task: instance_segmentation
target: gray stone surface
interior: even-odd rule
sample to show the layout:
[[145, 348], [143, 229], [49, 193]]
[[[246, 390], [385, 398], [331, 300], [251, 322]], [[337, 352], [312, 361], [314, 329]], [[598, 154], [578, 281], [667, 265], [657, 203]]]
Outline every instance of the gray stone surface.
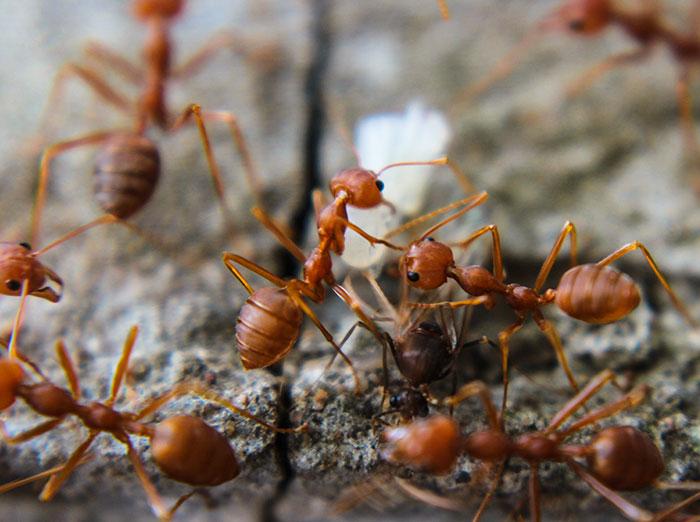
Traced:
[[[616, 71], [574, 100], [564, 100], [566, 85], [588, 66], [630, 44], [614, 30], [600, 39], [584, 40], [553, 34], [533, 48], [516, 72], [469, 107], [457, 110], [451, 102], [459, 89], [483, 75], [555, 3], [475, 0], [450, 2], [454, 20], [441, 22], [435, 4], [424, 0], [386, 0], [382, 2], [330, 2], [331, 57], [324, 89], [340, 106], [349, 125], [364, 114], [401, 110], [414, 98], [449, 112], [455, 133], [450, 152], [479, 188], [491, 192], [487, 218], [500, 226], [509, 280], [531, 283], [566, 218], [578, 224], [581, 260], [594, 261], [632, 239], [644, 241], [698, 318], [698, 206], [684, 169], [674, 90], [675, 68], [665, 53], [657, 52], [648, 62]], [[60, 384], [64, 380], [53, 360], [52, 341], [63, 335], [76, 358], [87, 399], [104, 397], [127, 327], [138, 322], [142, 330], [133, 355], [131, 389], [118, 404], [129, 409], [184, 378], [215, 377], [214, 388], [275, 422], [278, 409], [278, 380], [261, 371], [242, 373], [234, 347], [234, 318], [246, 294], [217, 259], [224, 248], [238, 249], [222, 239], [220, 218], [195, 132], [187, 129], [176, 136], [155, 136], [163, 145], [166, 170], [154, 200], [134, 222], [178, 245], [176, 255], [165, 255], [119, 227], [96, 230], [44, 258], [67, 280], [66, 296], [59, 305], [32, 300], [21, 343]], [[335, 498], [358, 483], [377, 481], [392, 490], [395, 475], [468, 503], [468, 517], [485, 489], [484, 470], [465, 458], [450, 476], [436, 479], [392, 467], [380, 461], [370, 418], [379, 410], [380, 354], [366, 331], [354, 336], [346, 346], [363, 383], [364, 393], [355, 398], [349, 372], [339, 360], [321, 376], [332, 351], [313, 326], [307, 326], [283, 368], [291, 386], [291, 422], [309, 421], [310, 433], [290, 438], [288, 456], [296, 477], [275, 508], [281, 520], [327, 520]], [[269, 200], [281, 217], [303, 196], [296, 187], [301, 165], [305, 112], [302, 82], [314, 42], [308, 29], [314, 2], [223, 2], [197, 0], [176, 27], [178, 56], [184, 57], [221, 26], [279, 43], [285, 58], [272, 79], [244, 60], [222, 54], [197, 78], [173, 90], [174, 108], [195, 100], [210, 108], [232, 109], [238, 115], [266, 180], [272, 180]], [[645, 302], [628, 318], [614, 326], [590, 327], [547, 309], [561, 334], [574, 371], [581, 381], [610, 366], [630, 381], [650, 383], [656, 392], [642, 407], [608, 422], [633, 424], [650, 433], [666, 457], [665, 481], [700, 480], [698, 333], [684, 323], [637, 252], [619, 264], [641, 284]], [[135, 59], [143, 32], [118, 3], [32, 1], [18, 8], [0, 0], [4, 67], [0, 71], [0, 96], [5, 124], [0, 130], [3, 238], [18, 239], [27, 232], [36, 168], [21, 148], [36, 130], [53, 73], [66, 60], [79, 58], [83, 41], [96, 37]], [[37, 503], [38, 486], [1, 498], [3, 513], [15, 520], [150, 520], [144, 494], [119, 445], [103, 435], [96, 446], [96, 458], [76, 472], [53, 505]], [[241, 478], [211, 491], [219, 506], [207, 511], [199, 498], [182, 507], [181, 520], [260, 520], [262, 504], [270, 504], [282, 473], [275, 459], [272, 435], [198, 400], [181, 400], [161, 413], [197, 412], [230, 437], [245, 470]], [[542, 334], [531, 325], [513, 337], [511, 405], [507, 425], [511, 434], [541, 428], [569, 397], [566, 380]], [[97, 215], [88, 181], [91, 153], [75, 153], [58, 162], [50, 193], [44, 238], [52, 238]], [[616, 520], [620, 517], [560, 464], [542, 466], [544, 519], [569, 520]], [[78, 441], [84, 429], [71, 424], [19, 447], [0, 446], [0, 482], [29, 475], [61, 461]], [[255, 260], [275, 271], [274, 241], [248, 216], [249, 197], [225, 131], [216, 129], [217, 152], [226, 174], [228, 200], [255, 244]], [[88, 92], [74, 84], [57, 117], [57, 139], [126, 122], [117, 114], [103, 110]], [[343, 517], [348, 520], [462, 520], [466, 514], [438, 511], [407, 499], [395, 490], [376, 512], [363, 505]], [[528, 466], [515, 460], [509, 466], [488, 519], [500, 520], [526, 498]], [[478, 347], [460, 357], [459, 379], [484, 378], [499, 397], [498, 357], [493, 350]], [[493, 313], [477, 313], [467, 337], [494, 336], [512, 321], [512, 312], [500, 306]], [[324, 172], [330, 176], [353, 159], [330, 127], [323, 142]], [[356, 319], [333, 296], [318, 309], [326, 325], [340, 338]], [[187, 489], [156, 472], [144, 441], [138, 444], [158, 489], [172, 499]], [[483, 411], [471, 400], [457, 410], [465, 433], [483, 425]], [[20, 406], [4, 417], [13, 432], [34, 425], [39, 419]], [[629, 497], [652, 509], [679, 497], [664, 492], [646, 491]], [[9, 326], [18, 301], [4, 296], [0, 301], [3, 323]], [[427, 207], [448, 202], [437, 190]], [[616, 397], [610, 388], [598, 400]], [[574, 439], [586, 441], [590, 429]]]

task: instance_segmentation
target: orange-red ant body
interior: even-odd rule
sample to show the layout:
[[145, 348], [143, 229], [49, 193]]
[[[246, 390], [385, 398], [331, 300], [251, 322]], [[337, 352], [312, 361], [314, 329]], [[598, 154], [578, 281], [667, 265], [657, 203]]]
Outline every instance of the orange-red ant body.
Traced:
[[[629, 314], [640, 302], [639, 289], [631, 278], [608, 265], [633, 250], [640, 250], [654, 273], [670, 296], [675, 306], [692, 326], [695, 322], [661, 273], [646, 247], [638, 241], [625, 245], [595, 264], [577, 265], [576, 232], [574, 225], [567, 221], [542, 266], [533, 287], [505, 283], [499, 233], [496, 225], [488, 225], [476, 231], [459, 245], [466, 246], [482, 235], [490, 233], [492, 237], [493, 273], [478, 265], [462, 267], [456, 265], [450, 247], [425, 236], [410, 245], [402, 260], [402, 269], [410, 285], [425, 290], [435, 289], [446, 283], [448, 278], [454, 279], [464, 291], [475, 297], [466, 300], [431, 303], [414, 303], [415, 307], [428, 308], [447, 306], [452, 308], [482, 304], [488, 309], [494, 307], [496, 296], [502, 296], [517, 316], [517, 320], [499, 334], [504, 384], [503, 411], [507, 401], [509, 338], [522, 327], [528, 315], [532, 316], [540, 330], [547, 336], [572, 387], [578, 391], [578, 386], [568, 364], [560, 338], [551, 322], [544, 317], [540, 308], [553, 302], [569, 316], [594, 324], [613, 322]], [[567, 236], [570, 236], [572, 268], [563, 275], [556, 289], [540, 291]]]
[[[175, 480], [197, 487], [215, 486], [233, 479], [239, 474], [239, 466], [234, 451], [226, 438], [199, 418], [189, 415], [175, 415], [155, 424], [144, 423], [143, 419], [149, 416], [177, 397], [188, 394], [193, 394], [224, 407], [271, 430], [290, 433], [306, 430], [306, 425], [292, 429], [276, 428], [236, 406], [201, 383], [187, 382], [177, 385], [162, 395], [151, 400], [137, 413], [119, 412], [114, 405], [126, 372], [131, 351], [139, 329], [135, 326], [130, 329], [112, 380], [109, 398], [103, 402], [81, 403], [79, 381], [72, 361], [63, 343], [59, 341], [56, 345], [57, 355], [68, 381], [70, 390], [59, 387], [40, 375], [41, 382], [29, 383], [20, 363], [14, 359], [0, 359], [0, 410], [7, 410], [19, 397], [36, 413], [51, 419], [18, 435], [10, 436], [0, 420], [0, 427], [5, 442], [15, 444], [27, 441], [54, 429], [71, 415], [77, 417], [89, 430], [89, 435], [75, 450], [65, 464], [53, 474], [40, 495], [41, 501], [51, 500], [76, 467], [82, 463], [92, 443], [99, 433], [106, 432], [125, 445], [130, 460], [147, 494], [151, 508], [160, 519], [169, 520], [174, 512], [192, 493], [181, 497], [172, 509], [167, 509], [163, 501], [146, 473], [141, 460], [131, 442], [131, 436], [143, 436], [149, 439], [154, 462], [164, 473]], [[12, 483], [2, 486], [1, 491], [12, 489], [18, 484]]]
[[[506, 462], [510, 457], [518, 457], [528, 462], [530, 469], [530, 509], [532, 522], [541, 520], [538, 468], [541, 463], [548, 461], [565, 463], [596, 492], [610, 502], [626, 516], [635, 521], [656, 521], [665, 520], [699, 498], [699, 493], [672, 507], [654, 515], [624, 499], [617, 491], [634, 491], [655, 485], [664, 470], [663, 459], [657, 447], [646, 434], [631, 426], [618, 426], [608, 427], [598, 432], [589, 444], [564, 445], [566, 439], [583, 428], [638, 405], [650, 391], [646, 385], [639, 386], [621, 398], [586, 414], [566, 428], [561, 429], [562, 424], [576, 412], [607, 383], [614, 379], [614, 374], [607, 369], [599, 374], [558, 412], [543, 431], [524, 434], [514, 438], [505, 434], [487, 387], [481, 381], [474, 381], [462, 387], [457, 394], [445, 400], [445, 404], [453, 406], [471, 396], [478, 395], [487, 413], [489, 429], [462, 436], [457, 422], [450, 417], [438, 415], [386, 430], [382, 439], [387, 443], [380, 452], [386, 460], [436, 474], [448, 473], [454, 466], [458, 457], [463, 454], [482, 461], [499, 463], [496, 475], [473, 520], [479, 520], [494, 494]], [[587, 468], [578, 463], [576, 459], [585, 459]]]
[[144, 134], [152, 124], [168, 131], [176, 131], [192, 118], [197, 124], [216, 193], [229, 227], [231, 219], [226, 205], [222, 178], [204, 124], [205, 119], [225, 122], [242, 158], [247, 178], [256, 198], [260, 198], [260, 186], [251, 157], [235, 116], [231, 113], [220, 111], [203, 112], [198, 105], [192, 104], [174, 121], [168, 110], [165, 98], [167, 81], [173, 77], [191, 74], [216, 50], [232, 43], [226, 38], [215, 39], [190, 58], [179, 70], [172, 70], [172, 45], [169, 32], [170, 26], [183, 10], [185, 0], [134, 0], [131, 5], [134, 16], [145, 23], [148, 29], [143, 55], [145, 70], [141, 69], [108, 48], [93, 43], [87, 50], [96, 58], [142, 88], [141, 94], [134, 103], [111, 88], [97, 73], [81, 65], [70, 63], [64, 66], [59, 73], [50, 96], [48, 107], [54, 106], [64, 80], [72, 75], [81, 79], [103, 100], [119, 110], [135, 114], [135, 128], [95, 133], [52, 144], [42, 154], [38, 187], [32, 221], [32, 241], [36, 242], [39, 234], [52, 158], [69, 150], [89, 145], [101, 145], [94, 171], [95, 177], [94, 190], [97, 201], [104, 211], [122, 220], [129, 218], [147, 203], [154, 191], [160, 175], [160, 157], [157, 145]]

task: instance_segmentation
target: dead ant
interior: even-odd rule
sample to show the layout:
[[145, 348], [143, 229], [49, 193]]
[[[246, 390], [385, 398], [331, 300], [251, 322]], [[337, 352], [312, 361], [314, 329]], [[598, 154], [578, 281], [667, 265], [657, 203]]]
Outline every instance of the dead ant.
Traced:
[[[658, 2], [651, 0], [640, 1], [629, 5], [613, 0], [565, 0], [524, 37], [521, 42], [482, 79], [462, 92], [457, 99], [458, 105], [481, 94], [497, 81], [510, 74], [526, 49], [551, 30], [567, 30], [573, 34], [588, 37], [596, 36], [609, 26], [617, 26], [639, 45], [635, 49], [610, 56], [584, 73], [568, 89], [569, 95], [574, 95], [586, 88], [602, 75], [618, 66], [639, 61], [648, 57], [655, 44], [664, 44], [680, 67], [676, 90], [687, 150], [697, 152], [689, 87], [691, 67], [700, 60], [700, 39], [693, 31], [683, 32], [672, 29], [660, 14]], [[700, 20], [700, 10], [696, 1], [692, 7], [690, 16], [693, 28], [696, 29]]]
[[[457, 245], [465, 247], [482, 235], [492, 234], [493, 273], [478, 265], [456, 266], [450, 247], [425, 235], [411, 243], [402, 259], [402, 271], [411, 286], [425, 290], [435, 289], [446, 283], [448, 278], [454, 279], [465, 292], [475, 297], [464, 300], [429, 303], [413, 303], [414, 307], [429, 308], [448, 306], [452, 308], [483, 304], [487, 310], [495, 306], [497, 296], [502, 296], [518, 317], [516, 321], [499, 333], [498, 339], [501, 352], [504, 387], [502, 411], [505, 411], [508, 385], [508, 358], [510, 337], [521, 329], [528, 315], [532, 316], [539, 329], [545, 334], [554, 350], [572, 388], [578, 392], [578, 385], [571, 371], [558, 334], [551, 322], [542, 315], [541, 308], [552, 303], [569, 316], [593, 324], [604, 324], [619, 320], [634, 310], [641, 300], [639, 287], [629, 276], [608, 265], [634, 250], [640, 250], [653, 272], [668, 294], [676, 308], [693, 327], [698, 323], [692, 318], [681, 300], [677, 297], [664, 277], [646, 247], [638, 241], [626, 244], [595, 264], [577, 264], [576, 230], [574, 224], [567, 221], [562, 229], [541, 268], [533, 288], [513, 283], [505, 284], [499, 232], [496, 225], [488, 225], [476, 231]], [[570, 242], [571, 268], [562, 276], [556, 289], [540, 292], [568, 235]]]
[[39, 236], [51, 161], [63, 152], [90, 145], [100, 145], [94, 171], [95, 176], [94, 191], [98, 203], [104, 211], [122, 220], [128, 219], [145, 205], [153, 194], [160, 175], [160, 155], [156, 144], [144, 134], [152, 124], [170, 132], [178, 130], [192, 118], [196, 122], [215, 190], [228, 226], [231, 225], [230, 213], [226, 205], [223, 182], [204, 123], [205, 119], [225, 122], [242, 159], [244, 170], [255, 197], [259, 200], [260, 184], [242, 132], [234, 114], [222, 111], [202, 111], [198, 104], [190, 104], [179, 117], [173, 120], [166, 106], [167, 81], [175, 77], [191, 75], [218, 49], [233, 43], [229, 38], [218, 37], [196, 53], [178, 69], [171, 69], [172, 44], [169, 33], [170, 26], [184, 8], [185, 0], [132, 0], [132, 11], [135, 17], [146, 24], [148, 31], [143, 54], [145, 66], [144, 71], [116, 53], [100, 44], [92, 43], [87, 53], [135, 84], [142, 86], [142, 92], [135, 103], [118, 93], [94, 71], [82, 65], [67, 63], [59, 72], [49, 99], [48, 108], [54, 107], [64, 81], [71, 76], [79, 78], [103, 100], [113, 107], [127, 113], [135, 112], [135, 128], [93, 133], [50, 145], [42, 155], [37, 193], [32, 219], [32, 241], [36, 242]]
[[[487, 413], [489, 429], [462, 436], [458, 422], [450, 417], [437, 415], [384, 431], [383, 438], [388, 445], [381, 450], [382, 456], [390, 462], [408, 465], [434, 474], [447, 473], [453, 468], [461, 453], [485, 462], [498, 462], [497, 470], [490, 487], [473, 519], [478, 521], [494, 495], [507, 460], [517, 456], [530, 464], [530, 509], [532, 522], [541, 520], [538, 468], [541, 463], [548, 461], [565, 463], [596, 492], [612, 504], [631, 520], [648, 522], [664, 520], [700, 498], [699, 493], [655, 515], [625, 500], [617, 491], [636, 491], [656, 484], [664, 469], [663, 457], [648, 435], [632, 426], [614, 426], [605, 428], [597, 433], [588, 445], [564, 445], [565, 440], [582, 429], [641, 403], [649, 392], [649, 386], [641, 385], [622, 397], [586, 414], [566, 428], [560, 429], [563, 424], [606, 384], [614, 380], [612, 371], [606, 370], [596, 376], [556, 414], [543, 431], [528, 433], [512, 438], [505, 433], [489, 391], [484, 383], [477, 381], [466, 384], [453, 396], [446, 399], [444, 404], [455, 405], [471, 396], [478, 395]], [[578, 463], [577, 459], [586, 459], [587, 468]]]
[[[42, 502], [51, 500], [76, 467], [81, 464], [95, 438], [102, 432], [108, 433], [127, 447], [127, 454], [146, 493], [151, 510], [162, 520], [169, 520], [175, 511], [192, 493], [182, 496], [172, 508], [168, 509], [149, 478], [131, 441], [131, 435], [148, 437], [154, 462], [164, 473], [175, 480], [197, 487], [215, 486], [233, 479], [239, 474], [239, 467], [235, 454], [227, 438], [199, 418], [186, 414], [169, 417], [155, 424], [142, 421], [176, 398], [188, 394], [192, 394], [219, 405], [276, 432], [295, 433], [307, 430], [306, 424], [296, 428], [277, 428], [238, 407], [203, 384], [195, 382], [184, 382], [148, 402], [141, 410], [135, 413], [119, 412], [114, 406], [127, 369], [130, 355], [138, 333], [138, 327], [132, 326], [127, 336], [111, 382], [109, 398], [103, 402], [82, 403], [79, 382], [72, 360], [63, 342], [59, 340], [56, 344], [56, 353], [69, 385], [70, 390], [57, 386], [39, 373], [40, 383], [29, 383], [20, 363], [13, 359], [0, 359], [0, 410], [7, 410], [18, 397], [37, 413], [52, 419], [11, 437], [0, 420], [0, 431], [7, 444], [21, 443], [53, 430], [71, 415], [77, 416], [89, 431], [89, 435], [73, 452], [65, 464], [50, 478], [40, 495]], [[13, 489], [11, 485], [2, 490]]]

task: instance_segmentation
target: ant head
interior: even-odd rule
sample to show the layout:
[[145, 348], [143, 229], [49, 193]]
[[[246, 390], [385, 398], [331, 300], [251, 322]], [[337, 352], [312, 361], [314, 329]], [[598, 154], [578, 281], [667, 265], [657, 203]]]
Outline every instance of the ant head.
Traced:
[[606, 27], [611, 19], [611, 8], [609, 0], [568, 0], [560, 9], [558, 13], [558, 19], [565, 25], [567, 29], [577, 34], [592, 35], [598, 33]]
[[426, 399], [422, 393], [412, 388], [404, 388], [399, 391], [390, 397], [390, 404], [391, 408], [400, 411], [403, 417], [407, 418], [420, 417], [426, 417], [429, 412], [428, 404]]
[[133, 0], [132, 7], [132, 11], [137, 18], [144, 21], [154, 17], [160, 17], [170, 19], [175, 17], [182, 12], [186, 0]]
[[377, 178], [377, 175], [372, 171], [360, 168], [344, 169], [334, 176], [330, 183], [330, 190], [335, 198], [341, 191], [348, 195], [348, 204], [360, 208], [371, 208], [381, 204], [383, 200], [381, 192], [383, 189], [383, 182]]
[[454, 258], [451, 249], [446, 245], [430, 238], [426, 238], [412, 243], [403, 259], [406, 277], [411, 286], [425, 290], [431, 290], [439, 287], [447, 281], [447, 269], [454, 265]]
[[20, 295], [23, 281], [30, 277], [37, 265], [41, 266], [39, 262], [32, 256], [32, 252], [28, 243], [0, 242], [0, 294], [17, 296]]
[[24, 381], [24, 373], [19, 363], [9, 359], [0, 359], [0, 411], [7, 409], [13, 404], [16, 398], [18, 386]]
[[595, 436], [590, 446], [591, 451], [587, 455], [588, 464], [593, 474], [607, 486], [615, 490], [625, 490], [629, 491], [641, 489], [652, 485], [665, 469], [663, 459], [657, 447], [645, 433], [631, 426], [614, 426], [602, 430]]
[[452, 418], [442, 415], [435, 415], [407, 424], [385, 430], [382, 435], [383, 440], [388, 446], [380, 450], [381, 456], [390, 462], [407, 465], [413, 468], [435, 474], [445, 474], [451, 471], [460, 453], [462, 442], [459, 426]]

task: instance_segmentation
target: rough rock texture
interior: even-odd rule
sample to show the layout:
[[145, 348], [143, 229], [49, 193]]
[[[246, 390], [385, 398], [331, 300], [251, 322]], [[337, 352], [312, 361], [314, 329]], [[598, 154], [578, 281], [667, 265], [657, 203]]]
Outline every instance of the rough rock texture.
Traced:
[[[612, 72], [575, 99], [565, 99], [566, 86], [589, 66], [632, 44], [615, 30], [590, 41], [553, 33], [531, 49], [514, 73], [469, 106], [456, 107], [453, 101], [460, 89], [484, 75], [555, 3], [477, 0], [449, 2], [454, 19], [444, 23], [431, 0], [386, 0], [382, 2], [223, 2], [197, 0], [175, 28], [178, 57], [185, 57], [221, 27], [243, 32], [280, 47], [282, 63], [266, 72], [263, 65], [223, 53], [195, 78], [173, 88], [173, 108], [195, 101], [207, 108], [230, 109], [238, 115], [264, 178], [275, 181], [267, 192], [268, 204], [283, 218], [306, 196], [299, 190], [307, 118], [303, 84], [317, 39], [310, 22], [326, 6], [328, 69], [315, 79], [350, 124], [364, 114], [401, 109], [414, 98], [449, 112], [455, 133], [450, 152], [478, 187], [492, 194], [485, 214], [500, 227], [509, 280], [531, 284], [566, 218], [577, 223], [581, 261], [596, 261], [628, 241], [640, 240], [648, 247], [695, 317], [700, 317], [697, 262], [700, 215], [684, 161], [674, 93], [675, 65], [661, 49], [643, 63]], [[243, 373], [233, 347], [234, 319], [246, 293], [219, 263], [220, 252], [227, 248], [240, 252], [254, 244], [254, 260], [274, 271], [279, 267], [273, 239], [249, 215], [250, 199], [226, 130], [210, 126], [225, 174], [227, 198], [248, 238], [232, 244], [223, 239], [220, 215], [195, 131], [189, 128], [174, 136], [153, 135], [162, 146], [166, 170], [153, 200], [133, 222], [177, 248], [166, 254], [118, 226], [93, 231], [44, 257], [68, 283], [60, 305], [31, 300], [20, 344], [57, 382], [64, 383], [50, 347], [62, 335], [76, 358], [86, 399], [105, 397], [123, 338], [132, 323], [142, 327], [133, 357], [129, 388], [118, 405], [134, 409], [175, 382], [191, 377], [214, 380], [213, 388], [276, 423], [280, 410], [279, 380], [263, 371]], [[207, 511], [201, 498], [188, 501], [179, 514], [182, 520], [257, 520], [275, 514], [280, 520], [326, 520], [337, 496], [359, 482], [384, 485], [365, 495], [387, 514], [361, 507], [346, 519], [462, 520], [466, 517], [407, 501], [391, 477], [397, 476], [466, 503], [469, 517], [486, 487], [485, 470], [463, 458], [454, 474], [436, 479], [382, 464], [377, 452], [379, 428], [371, 426], [380, 404], [381, 358], [374, 340], [362, 331], [345, 345], [361, 378], [365, 393], [355, 398], [351, 376], [340, 360], [321, 376], [332, 351], [311, 325], [283, 366], [290, 388], [290, 422], [309, 421], [311, 432], [277, 445], [268, 432], [196, 399], [181, 399], [160, 413], [197, 412], [230, 437], [245, 470], [241, 478], [210, 491], [218, 505]], [[699, 371], [700, 335], [685, 324], [638, 251], [618, 263], [642, 286], [644, 303], [628, 318], [610, 326], [590, 327], [550, 309], [545, 312], [558, 328], [579, 382], [610, 366], [627, 380], [652, 384], [655, 395], [644, 405], [607, 422], [639, 426], [655, 439], [666, 459], [665, 481], [700, 480]], [[5, 240], [26, 237], [37, 166], [22, 148], [37, 128], [52, 76], [65, 60], [79, 60], [83, 41], [96, 38], [136, 60], [143, 32], [118, 3], [53, 2], [37, 0], [3, 12], [4, 58], [0, 88], [5, 126], [0, 129], [4, 191], [0, 210]], [[3, 498], [3, 514], [21, 520], [150, 519], [144, 494], [119, 445], [103, 434], [95, 446], [95, 458], [76, 472], [52, 506], [37, 503], [38, 484]], [[512, 379], [508, 431], [515, 434], [543, 427], [571, 394], [544, 336], [531, 324], [512, 339]], [[91, 152], [71, 153], [55, 163], [43, 236], [46, 241], [98, 215], [90, 190]], [[560, 464], [541, 467], [545, 519], [616, 520], [621, 517]], [[71, 422], [52, 433], [16, 447], [0, 446], [0, 483], [31, 474], [63, 461], [85, 431]], [[77, 82], [70, 82], [49, 138], [54, 141], [92, 130], [130, 124], [123, 116], [105, 108]], [[526, 498], [528, 467], [515, 459], [509, 465], [488, 518], [500, 520]], [[490, 383], [498, 401], [500, 376], [496, 351], [481, 347], [464, 351], [459, 362], [459, 383], [478, 377]], [[322, 171], [327, 176], [354, 161], [331, 126], [324, 130]], [[492, 312], [477, 312], [467, 337], [495, 336], [514, 318], [509, 310], [499, 306]], [[357, 319], [332, 297], [318, 309], [326, 326], [339, 338]], [[137, 445], [159, 490], [171, 500], [187, 489], [161, 476], [151, 464], [146, 442]], [[466, 433], [483, 425], [483, 410], [470, 400], [456, 411]], [[19, 405], [3, 417], [12, 433], [37, 424], [37, 417]], [[653, 510], [683, 496], [646, 490], [628, 497]], [[18, 300], [3, 296], [0, 305], [3, 321], [9, 328]], [[286, 457], [296, 477], [277, 489], [286, 472], [275, 451]], [[453, 188], [430, 197], [429, 208], [455, 198]], [[565, 267], [565, 252], [547, 284], [553, 286]], [[668, 2], [663, 6], [682, 14], [685, 2]], [[596, 405], [618, 395], [612, 388], [601, 394]], [[591, 429], [573, 438], [585, 442]], [[448, 393], [446, 383], [434, 392]]]

